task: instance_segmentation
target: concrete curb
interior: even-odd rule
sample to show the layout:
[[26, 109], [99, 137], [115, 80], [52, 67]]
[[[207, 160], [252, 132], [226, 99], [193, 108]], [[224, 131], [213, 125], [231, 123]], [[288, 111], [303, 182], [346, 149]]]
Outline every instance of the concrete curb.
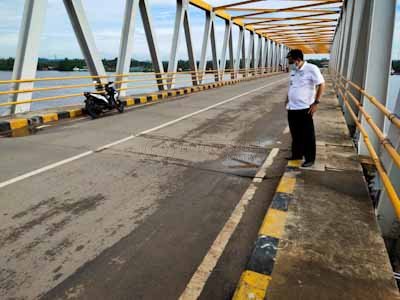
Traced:
[[[199, 91], [230, 85], [236, 84], [242, 81], [246, 81], [270, 76], [279, 74], [282, 72], [278, 72], [274, 73], [267, 73], [262, 75], [222, 81], [204, 84], [196, 86], [176, 89], [172, 90], [155, 92], [141, 96], [126, 96], [123, 101], [126, 107], [153, 102], [164, 99], [188, 94]], [[86, 114], [84, 108], [79, 109], [75, 109], [51, 113], [47, 113], [27, 118], [15, 118], [8, 120], [0, 121], [0, 134], [6, 134], [16, 130], [32, 126], [38, 126], [46, 123], [59, 121], [59, 120], [75, 118]]]
[[234, 294], [233, 299], [238, 300], [250, 299], [259, 300], [265, 299], [266, 294], [269, 284], [272, 279], [272, 273], [275, 261], [279, 248], [279, 244], [285, 229], [286, 220], [290, 203], [293, 199], [293, 196], [296, 185], [296, 178], [302, 161], [289, 161], [286, 170], [281, 179], [276, 190], [274, 197], [264, 219], [261, 228], [259, 229], [258, 236], [245, 270], [242, 274]]

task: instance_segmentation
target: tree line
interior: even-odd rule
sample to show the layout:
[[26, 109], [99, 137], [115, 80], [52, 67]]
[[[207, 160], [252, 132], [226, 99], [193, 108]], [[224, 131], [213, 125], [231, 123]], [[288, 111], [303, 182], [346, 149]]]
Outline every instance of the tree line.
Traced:
[[[72, 71], [76, 68], [81, 69], [87, 69], [86, 63], [84, 59], [72, 59], [68, 58], [60, 59], [55, 59], [39, 58], [37, 68], [37, 70], [45, 70], [68, 71]], [[153, 65], [151, 61], [141, 61], [133, 59], [132, 58], [130, 66], [131, 71], [150, 72], [154, 71]], [[12, 71], [14, 64], [14, 58], [0, 58], [0, 71]], [[115, 72], [117, 64], [117, 58], [112, 59], [102, 59], [102, 62], [107, 72]], [[190, 66], [189, 61], [185, 60], [178, 60], [178, 69], [183, 71], [190, 70]], [[213, 69], [212, 61], [208, 61], [206, 65], [206, 69]], [[168, 62], [163, 60], [164, 71], [168, 69]]]

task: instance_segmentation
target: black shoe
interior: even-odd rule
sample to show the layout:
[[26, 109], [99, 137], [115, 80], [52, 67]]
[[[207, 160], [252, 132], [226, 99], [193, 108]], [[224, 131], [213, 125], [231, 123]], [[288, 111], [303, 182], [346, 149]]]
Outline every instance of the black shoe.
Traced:
[[302, 158], [298, 158], [290, 156], [291, 157], [286, 157], [286, 160], [302, 160]]
[[312, 167], [314, 165], [314, 161], [313, 161], [306, 162], [308, 161], [305, 162], [300, 166], [305, 168]]

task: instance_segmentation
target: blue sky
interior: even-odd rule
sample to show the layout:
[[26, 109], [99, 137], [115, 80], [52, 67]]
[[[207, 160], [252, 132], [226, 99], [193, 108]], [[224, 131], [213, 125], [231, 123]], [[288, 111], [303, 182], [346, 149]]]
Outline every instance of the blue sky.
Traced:
[[[91, 28], [101, 57], [112, 58], [117, 56], [120, 38], [125, 0], [83, 0], [84, 5]], [[80, 50], [61, 0], [48, 0], [49, 4], [45, 21], [45, 27], [41, 39], [39, 55], [43, 57], [82, 57]], [[19, 28], [25, 0], [0, 0], [0, 57], [15, 56]], [[169, 56], [175, 13], [176, 0], [149, 0], [154, 28], [162, 60], [167, 60]], [[199, 58], [204, 25], [204, 13], [199, 9], [191, 7], [190, 12], [191, 26], [194, 42], [196, 58]], [[149, 59], [149, 55], [146, 41], [140, 18], [138, 17], [134, 40], [133, 57], [137, 59]], [[219, 19], [216, 24], [217, 47], [220, 54], [224, 29], [224, 22]], [[282, 1], [268, 1], [268, 7], [285, 7], [290, 2], [281, 0]], [[183, 59], [187, 58], [184, 42], [182, 35], [178, 57]], [[395, 39], [394, 55], [400, 58], [400, 44], [399, 39]], [[218, 5], [232, 1], [230, 0], [209, 0], [210, 4]], [[398, 37], [400, 33], [400, 13], [396, 20]], [[234, 46], [237, 41], [238, 30], [234, 29]], [[296, 1], [296, 5], [301, 5], [303, 1]], [[396, 11], [400, 12], [400, 4], [399, 3]], [[209, 49], [208, 57], [212, 56]]]

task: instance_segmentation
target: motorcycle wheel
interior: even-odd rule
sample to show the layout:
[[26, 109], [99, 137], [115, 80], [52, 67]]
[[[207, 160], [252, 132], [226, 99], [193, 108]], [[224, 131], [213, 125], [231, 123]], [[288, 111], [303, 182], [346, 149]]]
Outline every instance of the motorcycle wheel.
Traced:
[[99, 117], [99, 113], [95, 106], [93, 102], [89, 100], [90, 101], [87, 101], [85, 106], [86, 112], [92, 119], [95, 119]]
[[118, 100], [116, 102], [116, 107], [119, 113], [123, 113], [124, 111], [124, 105], [122, 101]]

